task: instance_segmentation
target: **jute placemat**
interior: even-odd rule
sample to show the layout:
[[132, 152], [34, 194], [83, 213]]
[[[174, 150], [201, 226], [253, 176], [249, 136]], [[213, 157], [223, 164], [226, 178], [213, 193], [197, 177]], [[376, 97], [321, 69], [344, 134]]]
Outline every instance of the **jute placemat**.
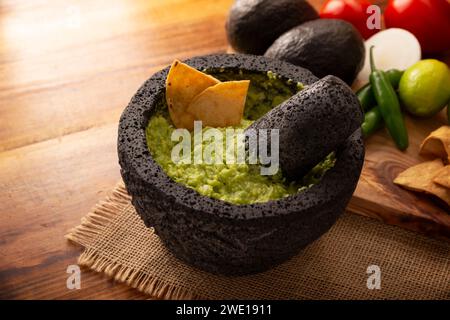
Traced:
[[[82, 221], [80, 225], [69, 231], [67, 238], [86, 248], [79, 258], [79, 264], [112, 277], [156, 298], [177, 299], [203, 298], [208, 299], [450, 299], [450, 242], [431, 239], [393, 226], [388, 226], [374, 220], [346, 213], [327, 233], [289, 261], [265, 273], [241, 277], [223, 277], [206, 273], [184, 264], [171, 255], [164, 247], [151, 229], [146, 228], [132, 206], [122, 182], [106, 200], [99, 203]], [[381, 290], [368, 290], [367, 285], [367, 267], [375, 264], [381, 269]]]

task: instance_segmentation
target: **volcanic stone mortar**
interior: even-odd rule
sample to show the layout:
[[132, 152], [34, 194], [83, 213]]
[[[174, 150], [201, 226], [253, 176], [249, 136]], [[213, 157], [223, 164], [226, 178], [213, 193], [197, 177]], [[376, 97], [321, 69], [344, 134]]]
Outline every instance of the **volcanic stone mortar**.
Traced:
[[[326, 172], [321, 181], [306, 190], [291, 196], [277, 200], [246, 205], [236, 205], [201, 195], [194, 190], [177, 183], [170, 179], [153, 158], [147, 147], [145, 129], [150, 118], [156, 110], [158, 102], [165, 98], [165, 82], [169, 67], [152, 75], [137, 92], [121, 116], [118, 135], [118, 150], [121, 173], [127, 189], [132, 198], [132, 203], [143, 220], [146, 226], [153, 228], [164, 244], [177, 258], [189, 264], [209, 272], [228, 275], [244, 275], [263, 271], [283, 262], [296, 254], [304, 247], [325, 233], [342, 213], [354, 191], [362, 167], [364, 155], [364, 148], [360, 129], [352, 134], [336, 152], [336, 165]], [[244, 70], [254, 72], [266, 72], [270, 70], [285, 78], [308, 85], [318, 80], [309, 71], [287, 63], [260, 56], [219, 54], [197, 57], [185, 62], [198, 69], [221, 69]]]

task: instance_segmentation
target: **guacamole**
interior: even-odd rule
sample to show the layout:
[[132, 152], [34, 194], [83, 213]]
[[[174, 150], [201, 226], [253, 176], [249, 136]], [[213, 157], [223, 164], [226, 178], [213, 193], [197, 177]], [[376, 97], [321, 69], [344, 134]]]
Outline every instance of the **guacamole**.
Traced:
[[[326, 171], [334, 165], [334, 153], [331, 154], [308, 173], [301, 181], [289, 182], [284, 178], [280, 170], [274, 175], [269, 176], [261, 175], [259, 165], [243, 164], [217, 164], [175, 164], [172, 160], [171, 155], [173, 147], [178, 143], [171, 140], [172, 133], [175, 129], [167, 113], [167, 107], [162, 100], [157, 113], [151, 117], [146, 132], [148, 147], [155, 161], [161, 166], [168, 176], [176, 182], [191, 188], [203, 195], [238, 205], [248, 204], [279, 199], [299, 192], [318, 182]], [[303, 87], [302, 85], [281, 79], [274, 73], [255, 73], [231, 72], [224, 70], [207, 70], [210, 74], [222, 81], [244, 79], [251, 80], [245, 107], [244, 118], [238, 128], [245, 128], [268, 111], [290, 97]], [[207, 139], [203, 144], [203, 150], [212, 141]], [[227, 128], [216, 128], [224, 134]]]

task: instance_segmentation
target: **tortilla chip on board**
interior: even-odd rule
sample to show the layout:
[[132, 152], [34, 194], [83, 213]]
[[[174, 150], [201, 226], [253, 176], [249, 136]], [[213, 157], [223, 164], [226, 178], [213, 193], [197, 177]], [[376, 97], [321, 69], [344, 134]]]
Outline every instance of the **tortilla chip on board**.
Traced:
[[450, 165], [447, 165], [439, 171], [433, 181], [438, 184], [449, 189], [450, 189]]
[[243, 116], [247, 93], [250, 81], [248, 80], [243, 80], [239, 81], [229, 81], [219, 83], [206, 89], [192, 100], [187, 109], [188, 113], [193, 114], [196, 120], [200, 120], [203, 122], [203, 126], [220, 127], [239, 125]]
[[439, 172], [444, 166], [441, 159], [437, 159], [425, 162], [409, 168], [402, 172], [395, 178], [394, 183], [410, 190], [431, 194], [440, 198], [450, 206], [450, 190], [434, 182], [433, 181]]
[[442, 159], [447, 159], [450, 163], [450, 126], [443, 126], [438, 129], [430, 133], [430, 134], [421, 144], [419, 153], [423, 155], [433, 155]]
[[195, 97], [206, 89], [221, 82], [213, 77], [197, 70], [177, 60], [175, 60], [172, 64], [166, 80], [166, 99], [169, 110], [169, 113], [172, 121], [177, 128], [193, 129], [194, 116], [186, 112], [189, 104]]

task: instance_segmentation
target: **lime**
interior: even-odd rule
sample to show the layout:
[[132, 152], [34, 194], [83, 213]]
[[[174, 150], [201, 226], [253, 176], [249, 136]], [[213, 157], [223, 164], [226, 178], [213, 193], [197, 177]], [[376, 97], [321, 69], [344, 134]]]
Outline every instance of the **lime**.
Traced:
[[450, 71], [446, 64], [440, 61], [433, 59], [427, 59], [418, 62], [407, 69], [401, 79], [399, 86], [399, 96], [405, 108], [414, 115], [424, 117], [432, 116], [444, 108], [450, 100]]

